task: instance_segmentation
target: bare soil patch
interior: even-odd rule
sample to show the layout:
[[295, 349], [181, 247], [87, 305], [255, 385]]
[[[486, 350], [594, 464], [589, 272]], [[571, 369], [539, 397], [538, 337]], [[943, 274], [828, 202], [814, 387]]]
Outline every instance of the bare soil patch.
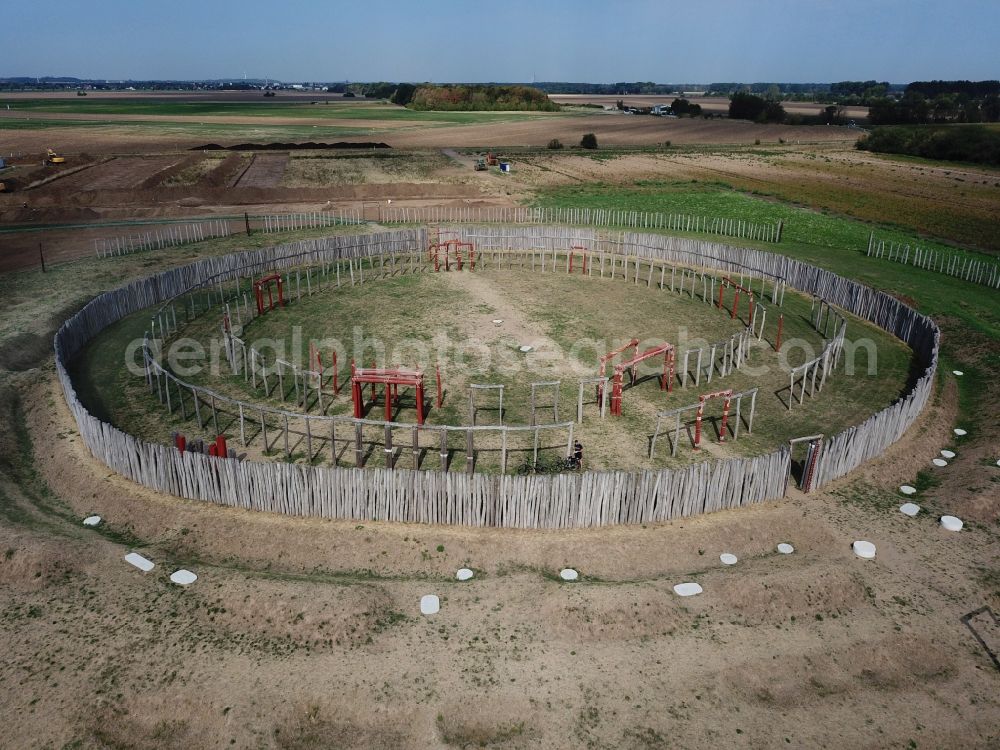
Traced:
[[120, 157], [61, 179], [50, 184], [60, 190], [77, 192], [87, 190], [119, 189], [140, 187], [150, 176], [177, 163], [182, 159], [177, 156], [152, 156], [150, 157]]
[[252, 161], [246, 170], [239, 178], [233, 187], [250, 188], [266, 188], [278, 185], [282, 180], [288, 161], [288, 154], [258, 153], [253, 155]]

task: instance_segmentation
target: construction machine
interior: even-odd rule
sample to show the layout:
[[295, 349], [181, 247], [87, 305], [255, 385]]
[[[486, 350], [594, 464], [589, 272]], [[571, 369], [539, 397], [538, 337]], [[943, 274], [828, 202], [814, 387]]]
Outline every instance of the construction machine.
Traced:
[[48, 165], [63, 164], [66, 160], [64, 156], [58, 154], [50, 148], [48, 148], [44, 164]]
[[499, 166], [499, 159], [492, 151], [487, 154], [486, 158], [486, 162], [488, 166]]
[[479, 158], [476, 162], [474, 167], [475, 171], [486, 171], [487, 169], [486, 160], [483, 158]]

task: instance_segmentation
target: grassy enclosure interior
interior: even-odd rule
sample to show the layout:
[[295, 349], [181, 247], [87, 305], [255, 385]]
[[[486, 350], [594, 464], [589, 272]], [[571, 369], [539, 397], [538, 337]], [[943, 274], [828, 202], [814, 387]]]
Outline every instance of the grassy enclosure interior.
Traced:
[[[339, 352], [340, 393], [324, 413], [350, 415], [349, 362], [352, 355], [369, 367], [373, 358], [380, 365], [419, 366], [424, 370], [428, 405], [433, 403], [435, 363], [442, 365], [446, 391], [443, 407], [429, 409], [427, 424], [469, 425], [469, 384], [504, 384], [504, 425], [529, 424], [530, 383], [559, 380], [559, 421], [575, 420], [579, 378], [597, 375], [598, 356], [634, 337], [640, 339], [640, 351], [667, 340], [680, 351], [719, 342], [741, 330], [747, 318], [745, 296], [737, 321], [715, 307], [689, 295], [616, 279], [525, 270], [479, 270], [475, 272], [430, 273], [373, 279], [352, 288], [345, 269], [338, 289], [331, 272], [323, 290], [296, 300], [295, 284], [289, 284], [290, 305], [248, 323], [242, 337], [271, 359], [305, 362], [310, 341], [317, 341], [326, 364], [335, 341]], [[745, 369], [693, 386], [694, 359], [690, 360], [688, 388], [680, 388], [681, 356], [672, 393], [661, 392], [655, 379], [663, 360], [640, 364], [637, 385], [625, 388], [622, 417], [599, 418], [593, 386], [585, 389], [584, 421], [573, 430], [584, 446], [588, 469], [683, 466], [693, 461], [766, 452], [788, 438], [819, 432], [831, 433], [858, 422], [894, 400], [904, 388], [910, 369], [910, 350], [885, 333], [853, 318], [848, 324], [848, 340], [869, 339], [877, 352], [877, 370], [869, 375], [868, 350], [862, 345], [847, 359], [855, 370], [848, 376], [841, 366], [820, 394], [787, 411], [788, 375], [784, 365], [796, 366], [822, 351], [822, 337], [810, 327], [810, 299], [789, 289], [780, 312], [784, 315], [783, 353], [773, 353], [779, 308], [769, 303], [764, 341], [754, 345]], [[94, 413], [141, 437], [166, 442], [174, 429], [199, 437], [190, 407], [185, 421], [177, 410], [169, 417], [141, 379], [125, 370], [122, 352], [150, 326], [148, 311], [122, 321], [95, 339], [77, 362], [81, 396]], [[697, 403], [698, 394], [731, 388], [738, 392], [760, 387], [752, 436], [745, 433], [750, 400], [744, 400], [739, 441], [717, 442], [722, 402], [708, 402], [702, 451], [694, 454], [689, 443], [695, 413], [685, 414], [677, 457], [670, 457], [670, 441], [661, 436], [654, 459], [647, 456], [657, 412]], [[180, 375], [183, 379], [237, 399], [295, 411], [293, 386], [286, 376], [284, 401], [276, 387], [267, 397], [230, 371], [223, 358], [220, 366]], [[179, 336], [197, 341], [205, 352], [221, 349], [219, 308], [184, 326]], [[476, 437], [478, 470], [499, 470], [499, 434], [480, 433]], [[531, 453], [531, 432], [510, 440], [511, 457], [507, 470], [514, 470]], [[478, 425], [498, 422], [495, 392], [478, 397]], [[565, 452], [566, 431], [543, 432], [541, 445], [549, 458]], [[394, 421], [415, 423], [414, 396], [403, 389], [401, 407], [393, 410]], [[538, 422], [553, 422], [551, 391], [539, 392]], [[420, 440], [436, 468], [437, 434], [430, 432]], [[464, 455], [464, 436], [460, 432], [448, 438], [454, 461]], [[383, 419], [382, 388], [366, 416]], [[305, 461], [305, 447], [295, 440], [291, 459]], [[366, 430], [365, 441], [381, 442], [381, 430]], [[382, 465], [383, 453], [374, 449], [367, 465]], [[258, 456], [263, 446], [251, 436], [248, 453]], [[330, 462], [330, 451], [314, 448], [318, 462]], [[517, 350], [523, 343], [535, 347], [528, 355]], [[350, 465], [353, 458], [348, 450], [340, 460]], [[409, 436], [395, 438], [408, 448]], [[284, 459], [283, 449], [270, 452]]]

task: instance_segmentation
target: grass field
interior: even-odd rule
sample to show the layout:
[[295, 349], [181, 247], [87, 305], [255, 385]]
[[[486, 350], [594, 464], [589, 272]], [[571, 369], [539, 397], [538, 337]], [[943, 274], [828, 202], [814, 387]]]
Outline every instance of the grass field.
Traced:
[[[561, 421], [574, 418], [578, 379], [595, 374], [598, 356], [635, 336], [643, 349], [665, 339], [686, 348], [722, 340], [740, 329], [741, 322], [697, 299], [611, 280], [553, 274], [480, 270], [475, 273], [402, 276], [327, 291], [254, 321], [243, 334], [248, 343], [256, 342], [266, 356], [303, 362], [310, 340], [328, 342], [322, 348], [327, 362], [332, 341], [340, 342], [340, 384], [348, 382], [348, 360], [422, 368], [428, 374], [440, 363], [448, 390], [443, 408], [430, 410], [428, 424], [468, 425], [468, 386], [472, 383], [504, 383], [505, 424], [529, 424], [530, 382], [560, 380]], [[821, 396], [787, 412], [787, 374], [783, 361], [794, 367], [807, 359], [803, 345], [818, 353], [823, 343], [808, 323], [809, 301], [800, 295], [788, 294], [783, 305], [785, 354], [777, 356], [766, 342], [752, 350], [748, 369], [697, 388], [661, 393], [655, 379], [658, 366], [643, 365], [636, 388], [626, 388], [622, 418], [598, 419], [590, 388], [586, 395], [585, 419], [574, 434], [588, 447], [588, 467], [596, 469], [679, 466], [724, 455], [752, 455], [770, 450], [791, 436], [843, 429], [891, 402], [902, 389], [909, 371], [909, 350], [884, 333], [853, 320], [848, 339], [870, 338], [877, 349], [877, 370], [869, 372], [867, 350], [859, 350], [852, 375], [832, 376]], [[148, 314], [138, 314], [114, 326], [93, 342], [79, 363], [80, 394], [96, 413], [143, 438], [166, 442], [173, 430], [192, 431], [193, 421], [165, 415], [141, 379], [124, 371], [121, 351], [148, 326]], [[724, 446], [715, 445], [720, 408], [708, 409], [705, 430], [712, 449], [693, 454], [684, 437], [676, 458], [671, 459], [667, 442], [652, 461], [645, 458], [657, 411], [690, 404], [700, 392], [718, 387], [742, 391], [759, 386], [754, 432]], [[257, 402], [262, 397], [224, 365], [215, 374], [206, 368], [185, 378], [234, 398]], [[201, 317], [182, 332], [210, 351], [219, 328], [215, 312]], [[499, 437], [495, 435], [478, 438], [480, 470], [497, 471]], [[479, 424], [496, 423], [495, 401], [481, 398]], [[352, 409], [345, 389], [326, 413], [349, 415]], [[292, 408], [276, 389], [264, 402], [275, 408]], [[394, 419], [413, 423], [412, 395]], [[531, 343], [538, 351], [525, 356], [515, 351], [521, 343]], [[777, 308], [771, 307], [768, 332], [773, 337], [777, 322]], [[374, 405], [369, 417], [382, 419], [382, 407]], [[294, 390], [286, 377], [286, 399], [291, 402]], [[376, 451], [369, 465], [380, 465], [382, 451]], [[501, 328], [490, 323], [498, 315], [505, 320]], [[552, 447], [560, 438], [552, 437], [543, 444]], [[743, 403], [745, 421], [750, 401]], [[352, 346], [363, 339], [361, 351]]]
[[416, 111], [383, 102], [360, 103], [285, 103], [280, 101], [255, 103], [233, 102], [110, 101], [79, 99], [62, 100], [50, 99], [5, 101], [0, 96], [0, 108], [10, 102], [12, 110], [38, 112], [43, 118], [45, 113], [101, 115], [108, 116], [118, 115], [172, 117], [281, 118], [298, 119], [363, 119], [396, 122], [438, 122], [456, 124], [469, 124], [514, 121], [558, 117], [562, 113], [528, 112], [471, 112], [449, 111]]
[[[695, 182], [639, 183], [629, 188], [606, 185], [587, 185], [542, 189], [534, 205], [559, 207], [606, 208], [640, 211], [655, 211], [733, 217], [749, 221], [785, 223], [780, 245], [760, 243], [761, 248], [798, 258], [909, 299], [922, 311], [935, 316], [953, 316], [972, 328], [994, 338], [1000, 338], [1000, 296], [994, 291], [935, 272], [866, 257], [869, 233], [875, 230], [877, 237], [890, 241], [943, 250], [954, 249], [942, 243], [924, 240], [901, 228], [889, 225], [873, 225], [843, 217], [802, 208], [730, 189], [724, 185]], [[981, 259], [993, 261], [995, 257], [981, 254]]]
[[124, 134], [141, 134], [153, 130], [160, 136], [215, 138], [274, 141], [321, 140], [338, 137], [377, 135], [380, 131], [372, 129], [331, 125], [274, 125], [147, 121], [89, 120], [18, 120], [0, 117], [0, 130], [35, 130], [112, 128]]

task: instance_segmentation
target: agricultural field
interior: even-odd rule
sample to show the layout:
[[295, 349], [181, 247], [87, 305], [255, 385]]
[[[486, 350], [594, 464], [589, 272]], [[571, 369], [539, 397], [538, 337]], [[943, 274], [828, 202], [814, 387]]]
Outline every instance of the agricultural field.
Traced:
[[[23, 153], [0, 178], [17, 182], [17, 191], [0, 195], [0, 416], [0, 628], [7, 651], [0, 669], [1, 717], [10, 747], [95, 748], [462, 748], [885, 747], [993, 747], [997, 742], [1000, 588], [1000, 434], [995, 417], [1000, 395], [1000, 298], [996, 289], [865, 254], [869, 236], [994, 259], [1000, 252], [1000, 170], [857, 152], [855, 131], [594, 114], [406, 118], [353, 102], [303, 103], [261, 113], [260, 99], [165, 98], [141, 112], [120, 97], [91, 97], [0, 116], [0, 154]], [[555, 206], [673, 212], [784, 222], [782, 242], [757, 246], [816, 264], [893, 294], [940, 323], [941, 360], [931, 402], [913, 428], [885, 454], [826, 488], [746, 508], [660, 524], [545, 532], [291, 518], [186, 501], [144, 490], [94, 461], [78, 434], [54, 371], [51, 338], [62, 321], [103, 290], [199, 258], [336, 232], [381, 230], [374, 218], [364, 227], [249, 234], [120, 257], [94, 258], [93, 239], [137, 231], [146, 222], [229, 215], [237, 228], [245, 213], [317, 212], [391, 200], [394, 206]], [[499, 344], [530, 338], [562, 346], [579, 330], [592, 337], [680, 335], [681, 324], [706, 337], [725, 334], [735, 322], [705, 304], [616, 281], [491, 271], [384, 280], [295, 303], [248, 326], [248, 334], [280, 335], [296, 323], [319, 338], [356, 321], [401, 339], [439, 326], [460, 335], [482, 328]], [[742, 435], [725, 450], [760, 451], [794, 432], [835, 429], [893, 401], [910, 375], [906, 348], [882, 338], [877, 345], [884, 378], [838, 377], [779, 430], [780, 409], [760, 408], [753, 438]], [[80, 363], [80, 394], [129, 429], [164, 441], [178, 427], [123, 368], [122, 343], [149, 324], [138, 316], [104, 332]], [[190, 152], [193, 145], [343, 139], [387, 142], [386, 151]], [[625, 392], [625, 423], [645, 430], [649, 410], [673, 401], [648, 380]], [[617, 456], [643, 452], [627, 433], [593, 434], [584, 440], [588, 462], [604, 441]], [[513, 173], [473, 172], [466, 160], [489, 148], [512, 160]], [[285, 168], [268, 170], [253, 188], [228, 185], [262, 154]], [[787, 323], [807, 338], [809, 301], [789, 293]], [[922, 513], [911, 519], [899, 513], [901, 484], [913, 485]], [[64, 171], [38, 165], [46, 146], [70, 155]], [[167, 575], [180, 566], [198, 572], [198, 582], [182, 590]], [[158, 564], [144, 575], [121, 562], [135, 550]], [[417, 604], [427, 592], [441, 596], [441, 612], [424, 618]], [[672, 590], [681, 581], [698, 581], [705, 593], [682, 601]], [[860, 560], [850, 549], [858, 538], [877, 544], [876, 560]], [[462, 419], [466, 403], [448, 394], [440, 417]], [[218, 375], [204, 381], [248, 396], [246, 385]], [[206, 340], [220, 324], [205, 316], [190, 332]], [[596, 153], [572, 148], [587, 131], [599, 137]], [[939, 526], [943, 513], [964, 519], [960, 534]], [[956, 454], [944, 468], [930, 464], [943, 448]], [[563, 566], [581, 571], [574, 584], [557, 577]], [[449, 388], [474, 379], [445, 371]], [[459, 566], [475, 570], [472, 581], [455, 581]], [[94, 529], [79, 522], [94, 512], [105, 520]], [[722, 567], [722, 552], [738, 555], [738, 565]], [[556, 136], [567, 146], [559, 153], [544, 148]], [[794, 545], [794, 554], [777, 554], [779, 541]], [[460, 314], [434, 316], [445, 303]]]

